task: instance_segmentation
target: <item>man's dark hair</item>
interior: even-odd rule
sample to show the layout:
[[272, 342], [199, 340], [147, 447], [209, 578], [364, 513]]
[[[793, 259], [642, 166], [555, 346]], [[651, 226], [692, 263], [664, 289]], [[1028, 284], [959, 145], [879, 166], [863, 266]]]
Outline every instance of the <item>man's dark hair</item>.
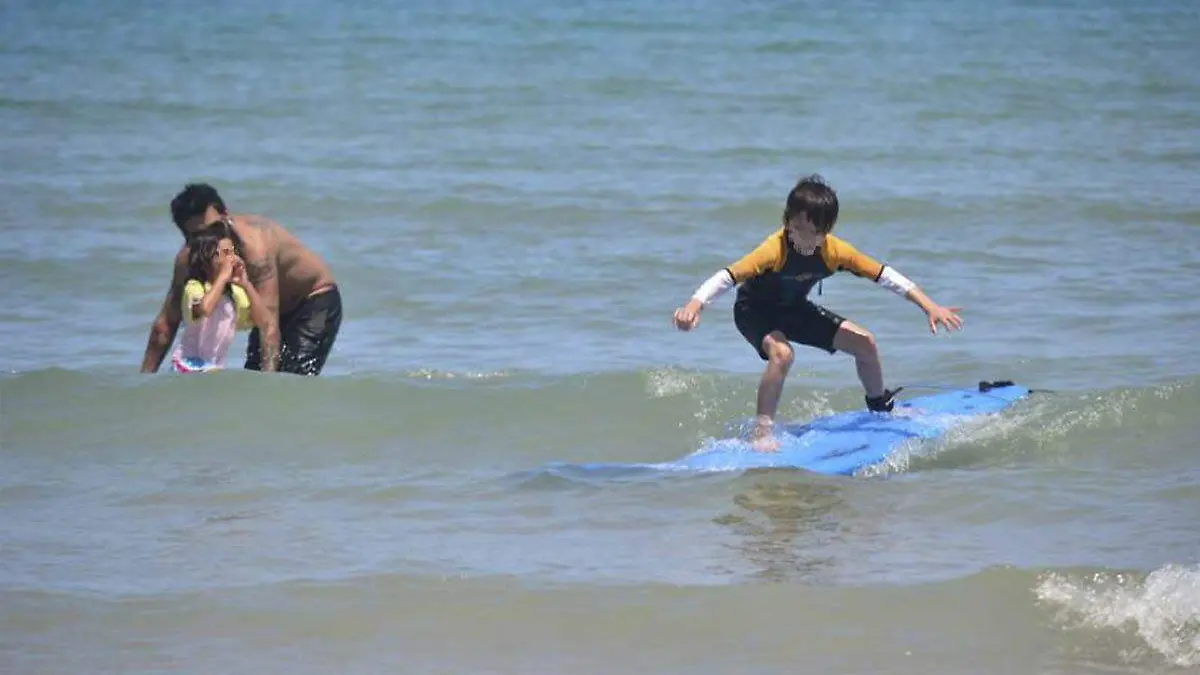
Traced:
[[806, 214], [816, 230], [822, 233], [830, 232], [837, 220], [839, 208], [838, 198], [835, 190], [818, 174], [811, 174], [800, 179], [788, 195], [784, 215], [785, 222], [798, 214]]
[[210, 206], [214, 208], [222, 215], [227, 215], [227, 209], [225, 204], [215, 188], [205, 183], [193, 183], [188, 185], [171, 200], [171, 211], [173, 220], [177, 227], [185, 236], [184, 223], [197, 216], [203, 215]]

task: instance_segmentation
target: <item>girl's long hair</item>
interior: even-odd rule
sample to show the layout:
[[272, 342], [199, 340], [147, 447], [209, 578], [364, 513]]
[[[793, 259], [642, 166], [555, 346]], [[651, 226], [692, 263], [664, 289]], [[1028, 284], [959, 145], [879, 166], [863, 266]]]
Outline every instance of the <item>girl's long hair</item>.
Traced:
[[[232, 239], [237, 250], [237, 243], [231, 236], [226, 227], [214, 226], [194, 235], [189, 241], [188, 270], [188, 278], [198, 280], [203, 283], [210, 283], [214, 280], [209, 278], [209, 267], [218, 253], [220, 241], [224, 239]], [[224, 294], [232, 298], [232, 289], [230, 285], [226, 285]]]

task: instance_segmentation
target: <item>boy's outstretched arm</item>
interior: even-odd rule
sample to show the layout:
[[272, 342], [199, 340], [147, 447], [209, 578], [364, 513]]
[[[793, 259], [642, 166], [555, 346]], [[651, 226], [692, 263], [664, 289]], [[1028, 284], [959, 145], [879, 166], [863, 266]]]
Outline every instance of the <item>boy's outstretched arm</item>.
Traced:
[[963, 326], [963, 320], [957, 315], [961, 308], [956, 307], [950, 308], [944, 307], [935, 302], [927, 295], [916, 284], [893, 268], [885, 265], [882, 270], [877, 280], [878, 284], [904, 297], [921, 308], [926, 313], [931, 333], [937, 333], [939, 323], [944, 325], [948, 331], [955, 329], [961, 330]]
[[729, 270], [723, 268], [706, 280], [693, 294], [685, 306], [677, 309], [674, 315], [674, 322], [677, 328], [684, 331], [690, 330], [698, 324], [700, 315], [704, 307], [721, 295], [734, 285], [734, 280]]
[[756, 248], [731, 265], [719, 270], [703, 283], [694, 293], [685, 306], [677, 309], [674, 315], [674, 322], [677, 328], [685, 331], [690, 330], [696, 326], [703, 308], [737, 284], [758, 276], [769, 270], [781, 268], [785, 259], [786, 240], [784, 236], [784, 230], [782, 227], [762, 240]]
[[871, 279], [881, 286], [905, 298], [922, 309], [927, 315], [931, 332], [936, 333], [938, 324], [943, 324], [947, 330], [962, 329], [963, 321], [957, 314], [961, 308], [949, 308], [943, 307], [932, 300], [912, 281], [893, 268], [862, 253], [849, 243], [830, 234], [826, 241], [826, 254], [830, 261], [830, 269], [841, 269], [848, 270], [859, 277]]

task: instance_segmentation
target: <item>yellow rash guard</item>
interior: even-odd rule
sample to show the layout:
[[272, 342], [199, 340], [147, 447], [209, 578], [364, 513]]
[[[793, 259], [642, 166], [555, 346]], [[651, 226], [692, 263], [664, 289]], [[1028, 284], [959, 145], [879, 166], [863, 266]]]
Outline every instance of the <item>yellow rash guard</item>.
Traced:
[[848, 271], [857, 276], [878, 282], [884, 270], [884, 265], [859, 251], [851, 244], [831, 234], [826, 235], [824, 243], [811, 255], [802, 255], [792, 248], [786, 236], [785, 228], [781, 228], [764, 239], [759, 246], [726, 269], [735, 284], [741, 284], [738, 290], [738, 300], [758, 305], [791, 305], [803, 302], [816, 283], [840, 271]]

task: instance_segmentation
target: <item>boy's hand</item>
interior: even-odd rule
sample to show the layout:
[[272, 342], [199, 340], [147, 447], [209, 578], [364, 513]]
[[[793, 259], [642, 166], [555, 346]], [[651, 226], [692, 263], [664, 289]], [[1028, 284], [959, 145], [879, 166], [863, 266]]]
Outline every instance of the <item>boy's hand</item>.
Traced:
[[675, 326], [682, 331], [691, 331], [698, 323], [703, 305], [694, 299], [685, 306], [676, 310], [673, 318]]
[[937, 334], [938, 324], [944, 324], [948, 333], [953, 329], [961, 330], [963, 326], [963, 320], [957, 314], [962, 308], [947, 308], [939, 305], [935, 305], [927, 312], [927, 316], [931, 333]]

